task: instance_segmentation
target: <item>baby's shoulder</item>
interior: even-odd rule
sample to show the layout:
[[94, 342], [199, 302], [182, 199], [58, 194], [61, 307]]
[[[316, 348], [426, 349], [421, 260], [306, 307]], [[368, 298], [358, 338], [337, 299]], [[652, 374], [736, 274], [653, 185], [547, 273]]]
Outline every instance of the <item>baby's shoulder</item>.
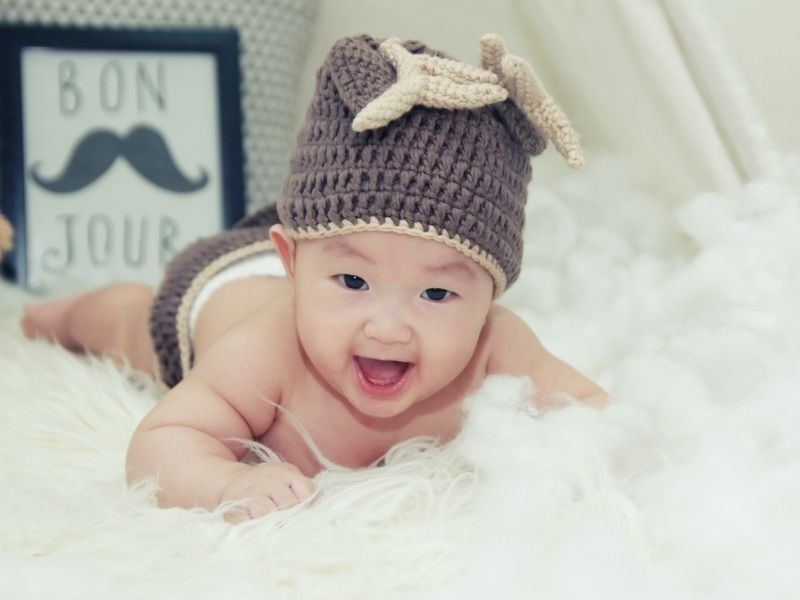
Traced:
[[250, 315], [239, 323], [236, 328], [238, 334], [245, 343], [243, 347], [257, 356], [269, 357], [273, 362], [280, 362], [285, 367], [295, 354], [298, 346], [293, 306], [290, 299], [281, 297], [261, 306]]
[[506, 340], [510, 337], [515, 338], [519, 337], [523, 338], [533, 334], [532, 330], [522, 318], [512, 310], [495, 302], [491, 307], [488, 314], [486, 327], [489, 338], [494, 341]]
[[529, 373], [532, 363], [536, 361], [546, 352], [539, 339], [526, 321], [509, 308], [496, 304], [491, 307], [487, 320], [486, 333], [486, 343], [488, 355], [488, 373], [496, 373], [525, 374]]
[[196, 366], [209, 372], [224, 387], [241, 391], [245, 388], [253, 390], [269, 390], [272, 397], [279, 396], [287, 377], [291, 377], [299, 361], [296, 357], [298, 347], [291, 303], [280, 299], [276, 299], [259, 307], [243, 318], [218, 338]]

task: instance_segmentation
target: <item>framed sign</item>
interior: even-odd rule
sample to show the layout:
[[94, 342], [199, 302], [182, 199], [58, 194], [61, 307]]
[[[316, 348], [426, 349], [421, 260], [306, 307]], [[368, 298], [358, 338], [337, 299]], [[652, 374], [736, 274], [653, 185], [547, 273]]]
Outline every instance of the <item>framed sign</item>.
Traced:
[[157, 283], [165, 264], [186, 244], [227, 227], [244, 215], [242, 131], [238, 43], [238, 34], [234, 29], [112, 30], [36, 27], [0, 27], [0, 118], [1, 122], [0, 198], [2, 210], [15, 227], [15, 249], [4, 258], [4, 275], [35, 291], [94, 285], [122, 279]]

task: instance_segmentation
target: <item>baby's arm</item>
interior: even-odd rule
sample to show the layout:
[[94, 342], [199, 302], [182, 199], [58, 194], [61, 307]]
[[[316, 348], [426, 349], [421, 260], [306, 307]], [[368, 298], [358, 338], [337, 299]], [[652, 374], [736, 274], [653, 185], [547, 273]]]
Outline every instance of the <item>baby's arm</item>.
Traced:
[[526, 375], [530, 376], [534, 383], [536, 391], [535, 397], [537, 405], [541, 408], [559, 407], [565, 405], [564, 393], [588, 405], [599, 408], [606, 407], [608, 400], [607, 394], [600, 386], [548, 351], [535, 334], [522, 319], [509, 310], [501, 307], [494, 307], [492, 315], [491, 333], [492, 343], [488, 367], [489, 373], [501, 374]]
[[313, 494], [314, 486], [295, 466], [284, 463], [249, 466], [239, 462], [247, 449], [235, 439], [258, 439], [266, 433], [274, 421], [276, 409], [263, 398], [279, 398], [279, 390], [262, 375], [271, 357], [264, 356], [264, 336], [255, 337], [247, 328], [239, 328], [222, 337], [206, 354], [185, 379], [172, 389], [144, 419], [133, 435], [127, 457], [128, 480], [132, 482], [156, 476], [159, 485], [158, 500], [164, 506], [202, 507], [211, 509], [228, 500], [247, 500], [245, 507], [248, 516], [259, 516], [277, 507], [293, 504]]

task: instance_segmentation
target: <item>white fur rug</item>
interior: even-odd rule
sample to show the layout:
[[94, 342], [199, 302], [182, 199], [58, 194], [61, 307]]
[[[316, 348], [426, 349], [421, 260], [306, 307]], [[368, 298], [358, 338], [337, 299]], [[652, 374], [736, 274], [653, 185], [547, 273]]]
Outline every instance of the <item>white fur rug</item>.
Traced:
[[800, 166], [787, 160], [787, 179], [753, 183], [736, 196], [706, 195], [667, 206], [645, 193], [619, 161], [594, 157], [588, 170], [549, 184], [539, 173], [530, 205], [526, 266], [522, 279], [504, 299], [535, 327], [550, 348], [600, 381], [612, 392], [612, 405], [601, 414], [578, 406], [538, 416], [526, 406], [532, 388], [523, 380], [492, 378], [470, 401], [462, 435], [445, 448], [418, 441], [393, 451], [386, 467], [358, 472], [328, 472], [318, 479], [323, 492], [313, 507], [274, 514], [256, 522], [231, 527], [217, 514], [155, 508], [148, 489], [125, 490], [123, 463], [128, 436], [158, 395], [152, 385], [127, 377], [106, 361], [73, 356], [48, 344], [23, 341], [16, 324], [25, 295], [6, 284], [0, 285], [0, 592], [4, 598], [149, 598], [502, 599], [796, 599], [800, 593]]

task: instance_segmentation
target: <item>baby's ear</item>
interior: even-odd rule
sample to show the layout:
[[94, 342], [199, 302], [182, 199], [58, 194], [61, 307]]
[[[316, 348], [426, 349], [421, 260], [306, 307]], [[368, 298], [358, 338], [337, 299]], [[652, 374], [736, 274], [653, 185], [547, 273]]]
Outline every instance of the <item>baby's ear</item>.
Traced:
[[296, 243], [294, 239], [287, 235], [285, 227], [281, 224], [275, 224], [269, 229], [270, 238], [274, 245], [288, 278], [292, 281], [294, 274], [294, 267]]

